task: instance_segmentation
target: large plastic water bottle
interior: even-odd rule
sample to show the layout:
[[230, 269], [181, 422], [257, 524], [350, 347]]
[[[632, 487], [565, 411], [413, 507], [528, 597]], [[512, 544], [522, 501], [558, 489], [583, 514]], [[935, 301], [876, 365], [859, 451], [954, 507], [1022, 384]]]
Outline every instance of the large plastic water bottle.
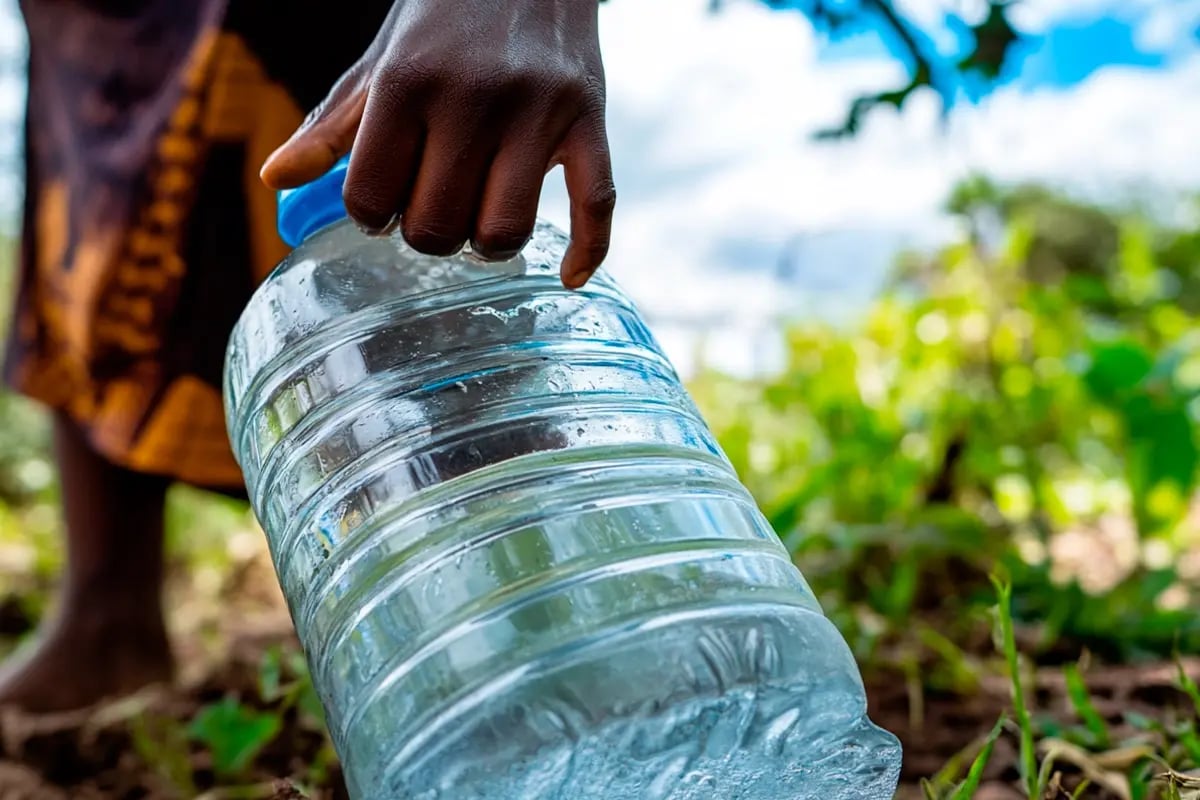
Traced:
[[229, 429], [354, 797], [369, 800], [424, 798], [511, 800], [541, 799], [868, 800], [891, 797], [899, 770], [899, 742], [867, 720], [863, 688], [850, 652], [731, 467], [628, 297], [603, 273], [581, 291], [564, 291], [557, 277], [566, 239], [543, 224], [520, 256], [505, 264], [420, 256], [396, 237], [371, 239], [346, 220], [341, 198], [344, 162], [322, 179], [280, 198], [280, 230], [297, 248], [258, 289], [231, 337], [224, 383]]

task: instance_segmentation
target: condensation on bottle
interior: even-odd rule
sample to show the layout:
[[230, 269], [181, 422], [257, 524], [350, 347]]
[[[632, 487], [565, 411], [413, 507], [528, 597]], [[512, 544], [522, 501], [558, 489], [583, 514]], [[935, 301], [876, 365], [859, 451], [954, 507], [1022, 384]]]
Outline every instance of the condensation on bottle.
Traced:
[[863, 686], [851, 653], [730, 465], [630, 298], [602, 271], [582, 291], [565, 290], [558, 277], [566, 236], [542, 222], [521, 255], [505, 263], [420, 256], [395, 235], [369, 238], [344, 218], [344, 161], [322, 179], [280, 196], [280, 233], [296, 248], [255, 292], [228, 343], [224, 392], [231, 438], [355, 800], [803, 800], [883, 800], [894, 793], [900, 764], [899, 742], [867, 719]]

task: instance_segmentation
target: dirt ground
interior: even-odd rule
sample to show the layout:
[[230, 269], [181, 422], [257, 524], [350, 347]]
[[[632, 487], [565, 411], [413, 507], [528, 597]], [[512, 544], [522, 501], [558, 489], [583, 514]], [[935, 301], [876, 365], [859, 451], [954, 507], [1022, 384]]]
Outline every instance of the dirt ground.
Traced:
[[[901, 681], [868, 685], [874, 720], [900, 737], [904, 747], [904, 760], [897, 800], [925, 800], [919, 781], [934, 775], [959, 753], [966, 753], [969, 760], [1001, 714], [1011, 709], [1008, 683], [998, 678], [984, 681], [978, 692], [969, 695], [925, 694], [918, 702], [922, 719], [914, 719], [912, 698]], [[1092, 667], [1085, 676], [1094, 707], [1108, 724], [1114, 744], [1111, 750], [1100, 755], [1088, 754], [1065, 745], [1056, 753], [1063, 788], [1075, 788], [1084, 772], [1092, 778], [1092, 787], [1082, 797], [1120, 800], [1122, 792], [1104, 790], [1103, 777], [1097, 771], [1122, 771], [1145, 750], [1135, 743], [1145, 737], [1127, 721], [1138, 716], [1165, 721], [1194, 713], [1185, 694], [1177, 688], [1178, 665], [1174, 663], [1152, 663], [1138, 666]], [[1006, 732], [997, 743], [976, 800], [1017, 800], [1026, 796], [1019, 790], [1018, 740], [1015, 729]], [[1047, 666], [1034, 674], [1034, 695], [1030, 700], [1036, 717], [1066, 724], [1079, 724], [1060, 668]], [[1186, 661], [1183, 666], [1193, 678], [1200, 676], [1200, 661]], [[1053, 797], [1070, 798], [1070, 791]]]
[[[198, 709], [232, 694], [246, 703], [258, 703], [260, 672], [265, 653], [274, 646], [295, 646], [288, 618], [266, 562], [257, 555], [249, 557], [232, 582], [215, 588], [208, 600], [198, 601], [194, 589], [183, 590], [174, 612], [176, 651], [182, 666], [178, 687], [154, 690], [90, 712], [36, 718], [10, 712], [0, 715], [0, 800], [165, 800], [180, 797], [179, 784], [194, 786], [194, 795], [205, 800], [304, 797], [334, 800], [345, 796], [335, 764], [320, 781], [301, 792], [294, 782], [312, 781], [312, 764], [328, 750], [320, 733], [295, 710], [284, 712], [282, 733], [262, 752], [245, 782], [235, 788], [216, 789], [210, 754], [186, 739], [186, 725]], [[985, 679], [967, 695], [916, 690], [902, 675], [867, 674], [872, 719], [899, 736], [906, 750], [898, 800], [921, 800], [920, 780], [934, 775], [959, 753], [969, 752], [1009, 706], [1009, 685], [1000, 677]], [[1137, 736], [1126, 720], [1130, 712], [1165, 721], [1175, 714], [1193, 713], [1186, 696], [1176, 688], [1177, 665], [1162, 663], [1138, 666], [1090, 667], [1085, 675], [1096, 709], [1111, 727], [1114, 742]], [[1008, 732], [997, 744], [977, 799], [989, 800], [1019, 799], [1016, 736]], [[1049, 667], [1036, 671], [1030, 700], [1038, 716], [1076, 723], [1061, 669]], [[1103, 769], [1132, 752], [1118, 748], [1098, 759], [1068, 750], [1057, 758], [1064, 766], [1063, 784], [1073, 785], [1082, 771]], [[1083, 798], [1121, 797], [1093, 787]], [[19, 632], [21, 619], [4, 619], [6, 633]], [[1200, 680], [1200, 661], [1185, 663], [1185, 669]]]
[[[138, 718], [188, 720], [199, 706], [231, 692], [247, 697], [255, 696], [259, 663], [267, 646], [290, 639], [285, 622], [274, 630], [248, 631], [234, 640], [223, 663], [192, 685], [167, 692], [155, 690], [94, 712], [35, 719], [11, 713], [0, 718], [0, 800], [125, 800], [175, 797], [166, 786], [163, 764], [149, 764], [133, 742]], [[896, 733], [904, 743], [905, 757], [899, 800], [923, 798], [918, 781], [937, 772], [950, 758], [987, 732], [1008, 704], [1008, 687], [1000, 681], [988, 682], [971, 697], [926, 695], [919, 700], [920, 712], [914, 715], [913, 699], [902, 681], [873, 683], [869, 688], [875, 721]], [[1093, 671], [1087, 676], [1098, 710], [1119, 729], [1126, 711], [1161, 716], [1166, 706], [1182, 706], [1185, 700], [1174, 688], [1175, 665], [1161, 664]], [[320, 736], [301, 727], [294, 714], [285, 719], [285, 734], [259, 758], [255, 781], [233, 790], [210, 790], [199, 795], [207, 800], [222, 798], [303, 798], [287, 778], [302, 774], [321, 746]], [[1015, 736], [1000, 739], [978, 799], [999, 800], [1023, 797], [1016, 789], [1017, 753]], [[1069, 719], [1070, 709], [1060, 671], [1046, 669], [1037, 676], [1038, 709]], [[203, 752], [193, 752], [189, 768], [200, 791], [214, 780]], [[344, 796], [335, 770], [326, 784], [307, 796], [331, 799]]]

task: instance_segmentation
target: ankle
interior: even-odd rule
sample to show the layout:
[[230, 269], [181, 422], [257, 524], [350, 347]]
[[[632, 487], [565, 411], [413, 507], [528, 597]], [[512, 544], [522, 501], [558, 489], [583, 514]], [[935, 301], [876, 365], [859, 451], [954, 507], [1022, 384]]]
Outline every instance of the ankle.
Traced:
[[71, 585], [64, 593], [60, 601], [55, 627], [78, 637], [98, 638], [119, 637], [126, 633], [141, 636], [161, 633], [165, 638], [165, 624], [161, 599], [158, 594], [141, 591], [97, 591]]

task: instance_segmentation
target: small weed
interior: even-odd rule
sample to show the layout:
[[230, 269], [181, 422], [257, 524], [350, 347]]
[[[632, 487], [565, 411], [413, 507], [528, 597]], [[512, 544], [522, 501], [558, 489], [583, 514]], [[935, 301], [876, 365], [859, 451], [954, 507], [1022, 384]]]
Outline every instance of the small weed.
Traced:
[[1110, 746], [1111, 738], [1107, 724], [1094, 705], [1085, 682], [1077, 665], [1071, 664], [1064, 669], [1068, 697], [1075, 711], [1090, 735], [1090, 745], [1104, 750]]
[[996, 742], [1003, 731], [1005, 721], [1002, 717], [996, 724], [988, 736], [983, 747], [972, 763], [965, 780], [956, 788], [951, 796], [951, 800], [970, 800], [978, 789], [986, 766], [990, 759]]
[[133, 716], [128, 721], [130, 736], [135, 751], [143, 762], [152, 768], [164, 783], [167, 791], [180, 798], [196, 797], [197, 791], [194, 783], [188, 731], [178, 720], [168, 716], [147, 713]]
[[1007, 664], [1015, 716], [1019, 734], [1019, 764], [1021, 776], [1029, 798], [1042, 798], [1050, 776], [1039, 774], [1036, 755], [1034, 729], [1029, 709], [1026, 703], [1020, 667], [1020, 658], [1016, 643], [1011, 607], [1012, 597], [1012, 586], [1008, 581], [993, 577], [998, 596], [998, 614], [1000, 643]]
[[277, 645], [266, 652], [260, 665], [259, 684], [260, 696], [264, 702], [278, 705], [281, 712], [295, 708], [300, 712], [309, 727], [314, 730], [324, 730], [324, 711], [312, 680], [303, 654], [295, 650], [285, 650]]
[[1182, 661], [1177, 657], [1176, 661], [1177, 669], [1177, 683], [1180, 688], [1188, 697], [1191, 701], [1197, 717], [1200, 718], [1200, 688], [1188, 673]]
[[259, 712], [243, 705], [234, 697], [227, 697], [221, 701], [203, 708], [192, 721], [188, 731], [192, 738], [205, 746], [212, 754], [214, 772], [223, 779], [235, 779], [241, 777], [264, 747], [276, 737], [282, 728], [281, 715], [277, 712]]

